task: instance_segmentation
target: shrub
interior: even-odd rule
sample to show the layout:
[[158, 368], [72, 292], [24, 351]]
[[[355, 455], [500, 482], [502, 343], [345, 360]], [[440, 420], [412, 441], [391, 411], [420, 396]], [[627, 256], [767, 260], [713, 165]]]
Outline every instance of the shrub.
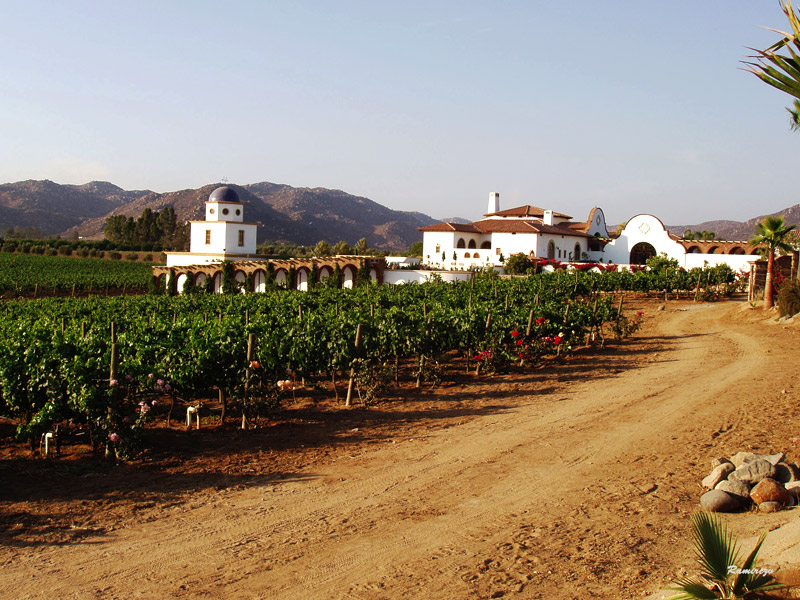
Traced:
[[11, 253], [15, 252], [17, 248], [17, 246], [16, 242], [10, 241], [6, 241], [2, 246], [2, 252]]
[[779, 308], [780, 316], [792, 316], [800, 312], [800, 280], [792, 280], [783, 284], [778, 294], [777, 303]]
[[71, 256], [72, 254], [72, 250], [68, 245], [64, 244], [58, 247], [56, 251], [59, 255], [67, 256]]
[[151, 254], [146, 254], [142, 257], [142, 261], [147, 262], [153, 262], [153, 255]]
[[113, 260], [119, 260], [122, 258], [122, 254], [119, 252], [114, 251], [110, 251], [108, 254], [109, 258]]
[[516, 253], [509, 256], [505, 261], [504, 266], [507, 273], [515, 275], [525, 274], [528, 270], [534, 266], [527, 256], [523, 253]]
[[126, 254], [125, 259], [131, 261], [136, 261], [140, 258], [139, 257], [138, 253], [133, 252]]
[[56, 249], [56, 248], [51, 247], [47, 247], [45, 248], [44, 249], [44, 254], [47, 256], [56, 256], [58, 253]]

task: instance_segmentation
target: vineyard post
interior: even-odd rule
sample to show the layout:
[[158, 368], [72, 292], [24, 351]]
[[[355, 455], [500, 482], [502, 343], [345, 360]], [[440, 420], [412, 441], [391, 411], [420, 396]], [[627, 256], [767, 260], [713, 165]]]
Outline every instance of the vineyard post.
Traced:
[[[112, 382], [118, 381], [118, 349], [115, 324], [112, 320], [110, 328], [111, 343], [110, 350], [110, 360], [109, 385], [112, 389], [107, 410], [107, 414], [108, 424], [110, 425], [114, 418], [114, 410], [117, 398], [117, 390]], [[116, 458], [116, 452], [111, 441], [107, 440], [106, 444], [105, 455], [106, 459], [111, 459]]]
[[34, 292], [33, 296], [35, 300], [37, 298], [38, 290], [38, 283], [36, 283], [34, 287]]
[[[245, 372], [244, 401], [242, 409], [242, 430], [247, 429], [248, 423], [247, 424], [246, 408], [249, 400], [248, 396], [249, 392], [251, 375], [251, 370], [250, 365], [253, 360], [254, 348], [254, 342], [255, 334], [253, 333], [248, 334], [247, 347], [247, 366]], [[220, 394], [222, 394], [222, 390], [220, 388]]]
[[[355, 370], [354, 366], [351, 366], [350, 375], [345, 404], [346, 407], [351, 406], [352, 395], [354, 384], [355, 374]], [[362, 325], [360, 322], [357, 326], [355, 342], [355, 353], [357, 357], [360, 353], [360, 349], [362, 340]]]
[[697, 301], [699, 297], [700, 286], [701, 282], [701, 273], [698, 273], [697, 286], [696, 284], [695, 296], [694, 300]]
[[[526, 330], [526, 340], [530, 341], [530, 337], [531, 335], [534, 317], [534, 311], [532, 308], [529, 313], [529, 317]], [[520, 358], [519, 367], [523, 366], [524, 362], [524, 358]]]
[[509, 296], [510, 295], [506, 294], [505, 299], [505, 310], [507, 311], [509, 307]]
[[86, 333], [86, 323], [87, 322], [83, 321], [81, 323], [81, 338], [85, 337]]
[[590, 336], [591, 342], [595, 342], [595, 329], [597, 326], [596, 320], [596, 316], [598, 308], [599, 299], [597, 295], [595, 295], [595, 300], [592, 315], [592, 322], [590, 330]]
[[74, 297], [75, 295], [75, 283], [72, 284], [71, 296]]

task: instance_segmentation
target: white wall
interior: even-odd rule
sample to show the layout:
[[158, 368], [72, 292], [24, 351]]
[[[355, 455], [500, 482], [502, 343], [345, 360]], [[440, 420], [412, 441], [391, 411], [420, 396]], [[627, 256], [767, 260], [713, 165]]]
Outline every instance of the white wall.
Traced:
[[444, 282], [461, 281], [467, 281], [472, 277], [472, 273], [468, 272], [449, 271], [407, 270], [386, 270], [384, 273], [384, 284], [423, 283], [434, 273], [438, 274]]

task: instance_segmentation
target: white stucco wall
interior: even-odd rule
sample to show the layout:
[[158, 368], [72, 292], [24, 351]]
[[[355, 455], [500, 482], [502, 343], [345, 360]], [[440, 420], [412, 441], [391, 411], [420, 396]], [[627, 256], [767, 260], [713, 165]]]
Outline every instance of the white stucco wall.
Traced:
[[[669, 257], [677, 260], [680, 266], [687, 269], [698, 268], [726, 263], [734, 270], [749, 269], [749, 262], [759, 259], [758, 255], [705, 254], [701, 253], [686, 253], [684, 246], [671, 238], [663, 224], [659, 219], [652, 215], [640, 214], [630, 219], [619, 236], [606, 245], [603, 253], [598, 256], [604, 263], [628, 264], [630, 259], [630, 251], [637, 244], [643, 242], [648, 243], [653, 246], [657, 254], [664, 253]], [[592, 257], [597, 257], [598, 253], [592, 253]]]
[[434, 273], [438, 274], [444, 282], [461, 281], [467, 281], [472, 277], [472, 273], [468, 272], [450, 271], [410, 270], [386, 270], [384, 273], [384, 284], [423, 283]]

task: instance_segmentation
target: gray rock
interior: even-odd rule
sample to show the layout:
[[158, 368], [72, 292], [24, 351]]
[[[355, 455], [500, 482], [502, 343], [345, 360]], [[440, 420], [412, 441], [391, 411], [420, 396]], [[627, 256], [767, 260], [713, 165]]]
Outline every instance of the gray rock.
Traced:
[[703, 509], [712, 512], [732, 512], [740, 509], [740, 503], [735, 497], [728, 493], [720, 490], [712, 490], [705, 493], [700, 499], [700, 503]]
[[771, 464], [774, 465], [784, 460], [785, 455], [781, 453], [770, 455], [758, 454], [750, 452], [739, 452], [731, 458], [731, 462], [738, 468], [745, 463], [753, 462], [757, 460], [765, 460]]
[[762, 459], [757, 459], [753, 461], [744, 463], [729, 475], [728, 479], [737, 479], [751, 484], [755, 484], [766, 478], [773, 478], [775, 474], [775, 468], [772, 463]]
[[800, 480], [800, 470], [796, 465], [783, 462], [775, 464], [775, 473], [774, 478], [784, 484]]
[[712, 470], [722, 464], [726, 463], [730, 463], [732, 464], [730, 460], [724, 457], [718, 457], [720, 458], [716, 458], [711, 461], [711, 466]]
[[797, 499], [800, 494], [800, 481], [794, 481], [785, 484], [784, 487]]
[[780, 502], [770, 501], [760, 503], [758, 506], [759, 511], [768, 513], [773, 512], [780, 510], [784, 506]]
[[727, 478], [730, 473], [732, 473], [735, 469], [734, 465], [729, 462], [721, 464], [714, 468], [710, 474], [701, 482], [703, 486], [709, 489], [714, 489], [717, 484]]
[[713, 489], [724, 491], [734, 496], [744, 505], [750, 501], [750, 486], [748, 483], [738, 480], [726, 480], [717, 484], [717, 486]]

